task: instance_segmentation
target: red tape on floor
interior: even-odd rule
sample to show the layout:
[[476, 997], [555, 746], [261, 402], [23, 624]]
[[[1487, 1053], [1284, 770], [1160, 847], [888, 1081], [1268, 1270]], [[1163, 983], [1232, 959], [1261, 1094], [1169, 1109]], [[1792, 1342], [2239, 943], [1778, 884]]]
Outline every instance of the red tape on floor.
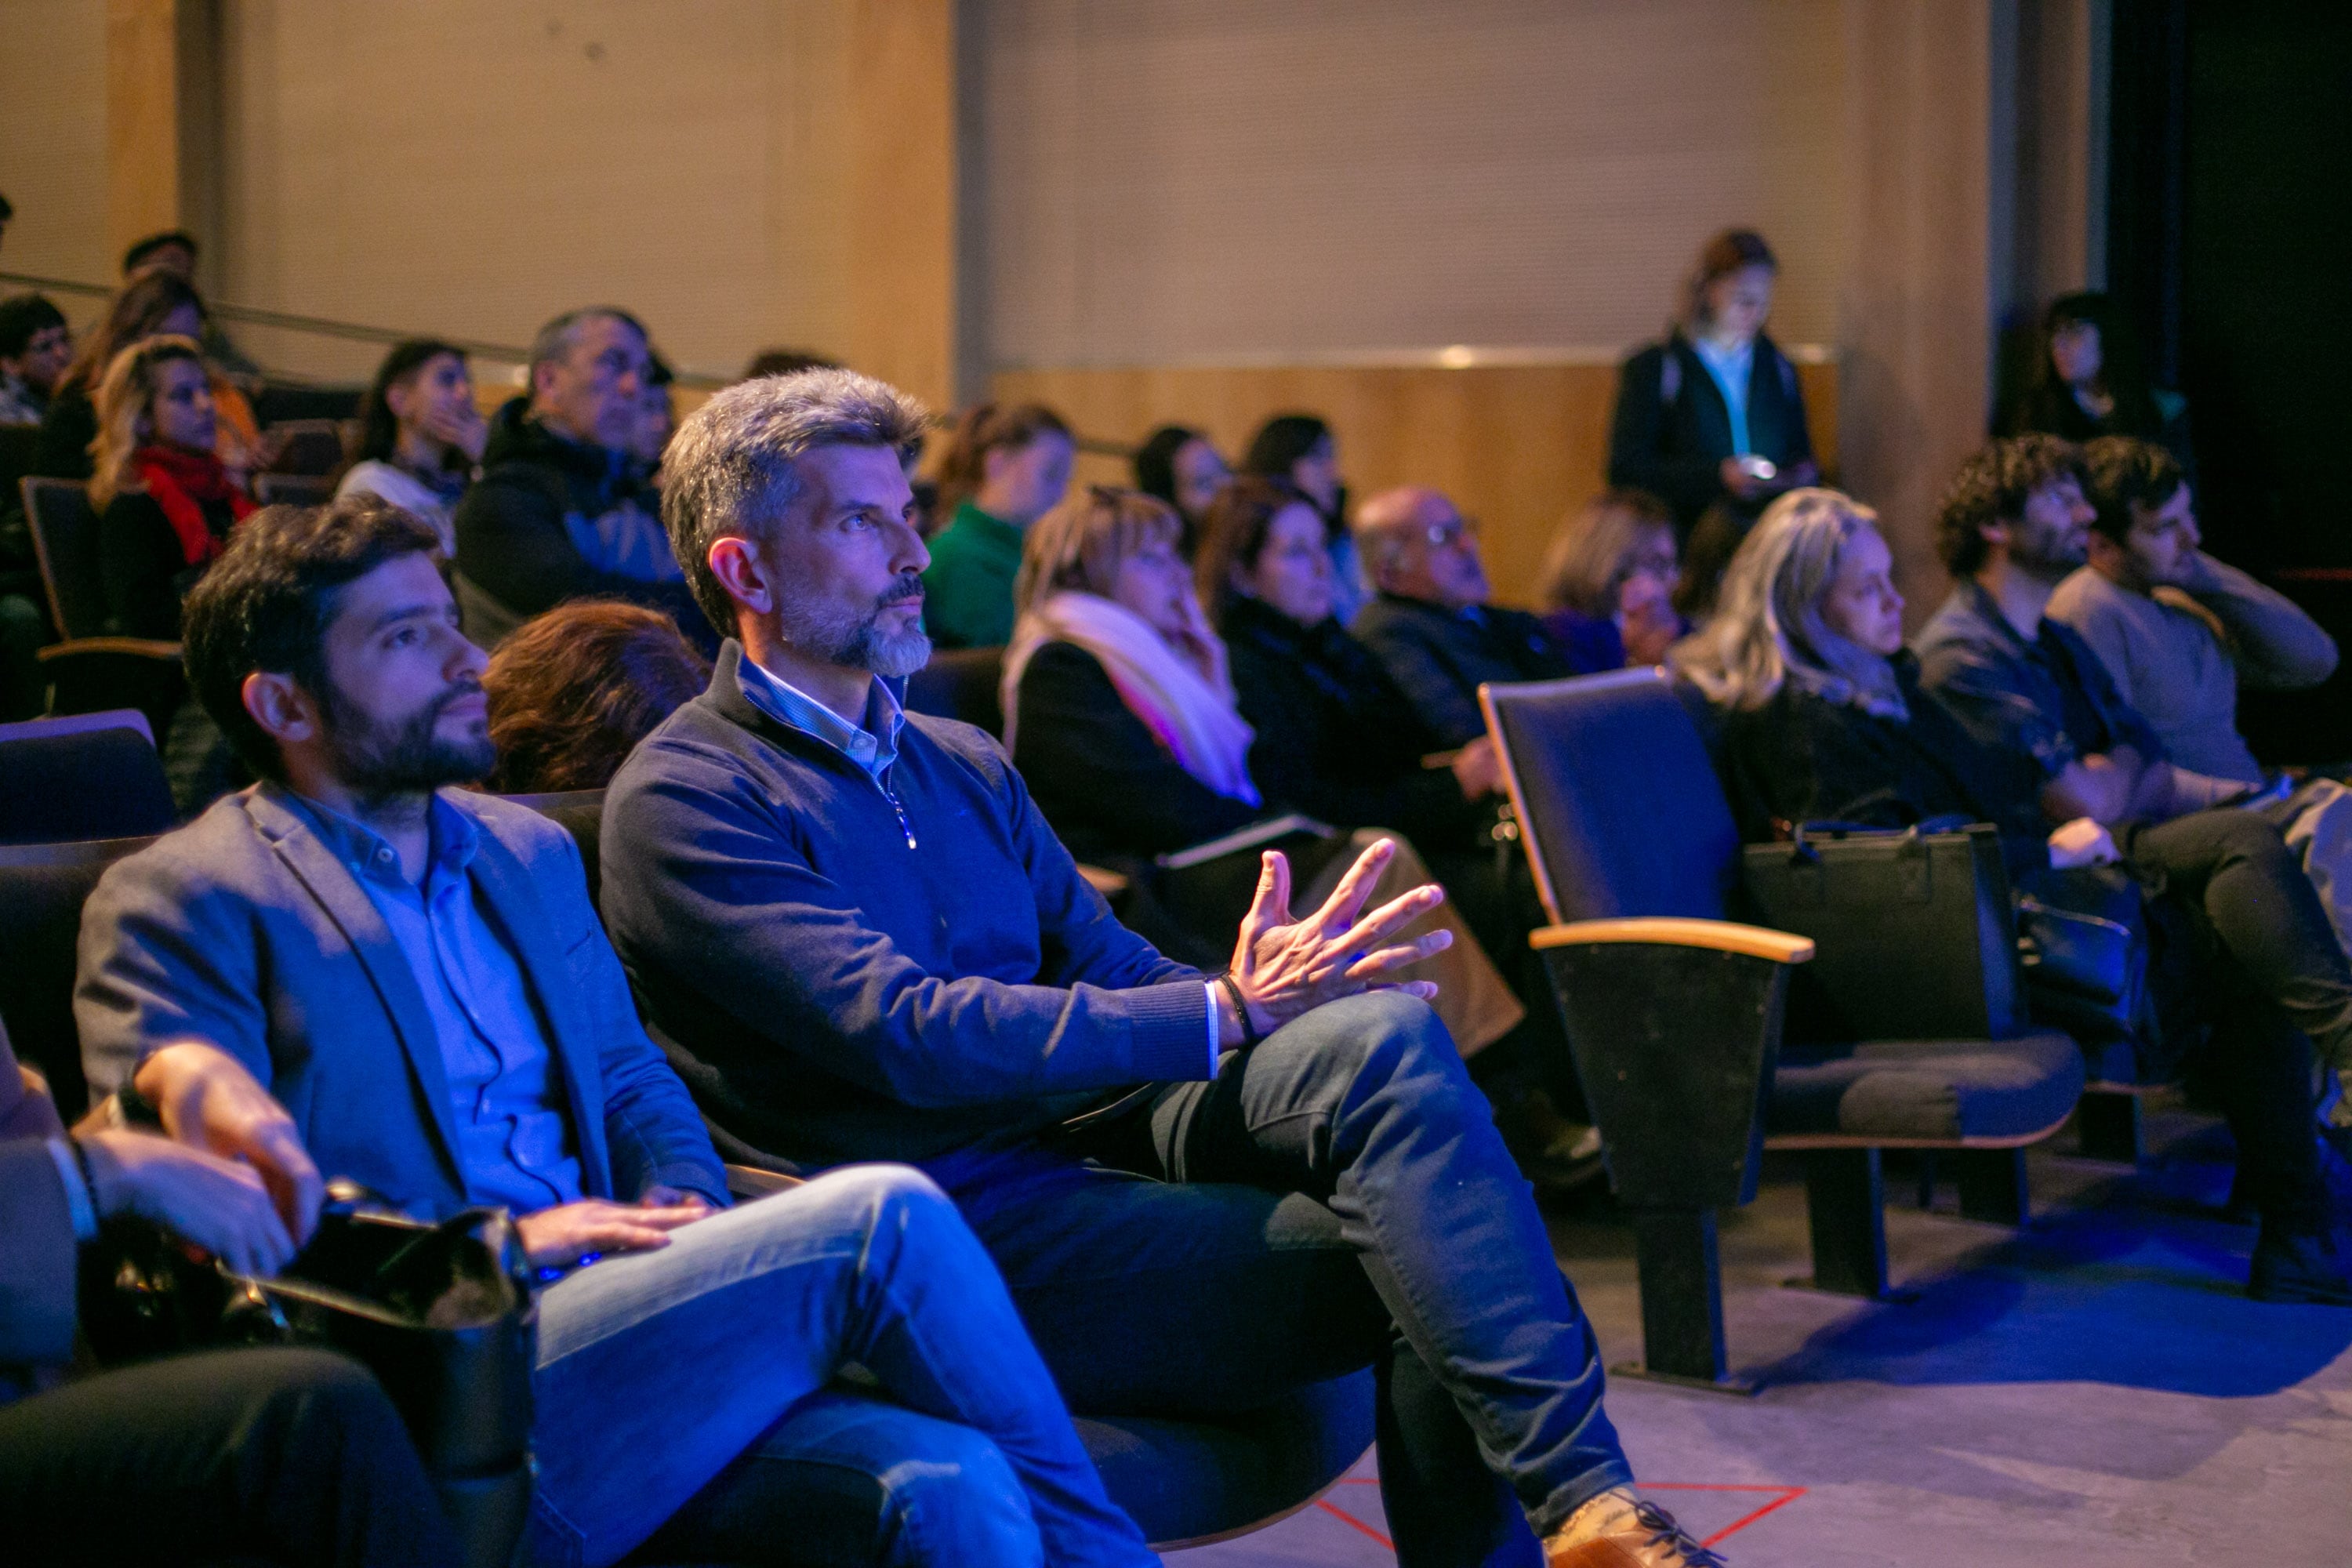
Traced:
[[[1643, 1492], [1666, 1490], [1773, 1493], [1780, 1495], [1698, 1542], [1708, 1549], [1780, 1509], [1806, 1495], [1809, 1488], [1758, 1484], [1674, 1483], [1637, 1482], [1636, 1487]], [[1393, 1552], [1393, 1542], [1381, 1531], [1326, 1500], [1318, 1500], [1318, 1507]], [[1376, 1478], [1344, 1478], [1341, 1485], [1378, 1485]]]

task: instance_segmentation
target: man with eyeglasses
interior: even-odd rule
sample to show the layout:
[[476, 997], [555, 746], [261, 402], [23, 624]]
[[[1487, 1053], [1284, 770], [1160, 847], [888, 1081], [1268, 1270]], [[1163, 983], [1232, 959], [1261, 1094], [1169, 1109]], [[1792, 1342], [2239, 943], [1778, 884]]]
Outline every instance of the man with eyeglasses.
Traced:
[[1410, 487], [1383, 491], [1363, 502], [1352, 527], [1377, 593], [1351, 630], [1374, 650], [1425, 721], [1450, 747], [1468, 744], [1486, 732], [1476, 693], [1480, 684], [1558, 679], [1573, 673], [1565, 652], [1532, 614], [1493, 606], [1475, 521], [1465, 518], [1445, 496], [1431, 489]]

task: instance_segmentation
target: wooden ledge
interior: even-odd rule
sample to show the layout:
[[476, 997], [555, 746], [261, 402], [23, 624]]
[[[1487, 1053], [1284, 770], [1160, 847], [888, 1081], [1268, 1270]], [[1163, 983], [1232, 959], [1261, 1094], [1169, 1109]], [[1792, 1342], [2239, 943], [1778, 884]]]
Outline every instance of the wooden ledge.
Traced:
[[88, 654], [118, 654], [178, 662], [182, 657], [182, 645], [175, 641], [121, 637], [96, 637], [68, 640], [46, 646], [37, 650], [37, 658], [45, 661], [58, 658]]
[[1815, 943], [1810, 939], [1773, 930], [1728, 921], [1687, 918], [1648, 917], [1583, 921], [1542, 928], [1530, 934], [1530, 945], [1538, 950], [1575, 945], [1612, 944], [1665, 945], [1717, 950], [1787, 963], [1805, 963], [1815, 954]]

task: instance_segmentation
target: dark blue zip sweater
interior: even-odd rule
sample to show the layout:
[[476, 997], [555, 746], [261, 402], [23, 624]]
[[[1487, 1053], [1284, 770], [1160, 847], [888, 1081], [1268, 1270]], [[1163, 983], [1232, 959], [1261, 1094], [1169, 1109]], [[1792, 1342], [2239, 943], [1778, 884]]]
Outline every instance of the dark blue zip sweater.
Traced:
[[639, 746], [610, 785], [601, 833], [604, 916], [654, 1033], [702, 1107], [725, 1157], [803, 1171], [861, 1159], [933, 1162], [960, 1151], [1014, 1144], [1126, 1086], [1208, 1076], [1208, 1003], [1199, 973], [1168, 960], [1118, 924], [1039, 814], [997, 742], [974, 726], [909, 714], [888, 779], [915, 843], [876, 780], [829, 744], [777, 722], [747, 701], [736, 678], [741, 648], [729, 640], [706, 694], [680, 709]]

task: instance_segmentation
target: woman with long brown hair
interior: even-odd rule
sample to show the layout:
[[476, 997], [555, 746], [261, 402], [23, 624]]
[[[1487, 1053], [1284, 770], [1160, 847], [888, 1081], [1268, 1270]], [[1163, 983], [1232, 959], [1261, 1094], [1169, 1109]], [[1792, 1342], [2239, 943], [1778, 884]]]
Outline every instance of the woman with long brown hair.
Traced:
[[91, 444], [100, 431], [95, 402], [100, 384], [121, 350], [132, 344], [159, 335], [200, 340], [207, 315], [198, 292], [182, 278], [164, 270], [137, 276], [112, 297], [100, 322], [87, 334], [56, 385], [43, 420], [33, 471], [39, 476], [78, 480], [92, 477]]
[[1020, 570], [1024, 537], [1032, 525], [1060, 503], [1068, 486], [1076, 447], [1067, 422], [1044, 405], [980, 405], [964, 413], [940, 468], [937, 510], [951, 514], [949, 523], [929, 542], [932, 563], [924, 574], [926, 628], [941, 647], [996, 647], [1009, 642], [1013, 629], [1013, 582]]

